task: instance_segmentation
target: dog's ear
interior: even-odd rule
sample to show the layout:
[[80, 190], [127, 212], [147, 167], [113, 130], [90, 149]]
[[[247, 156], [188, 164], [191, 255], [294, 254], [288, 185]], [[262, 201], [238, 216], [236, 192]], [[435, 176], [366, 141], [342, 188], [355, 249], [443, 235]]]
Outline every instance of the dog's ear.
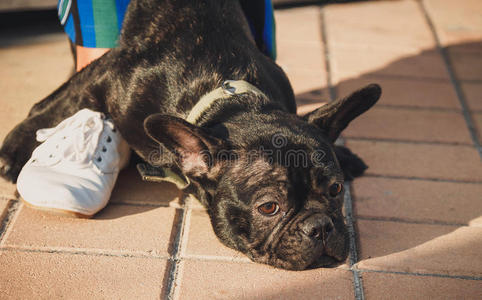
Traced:
[[349, 149], [345, 147], [341, 146], [335, 146], [334, 149], [337, 158], [340, 164], [340, 166], [344, 174], [344, 181], [350, 181], [357, 177], [361, 176], [365, 171], [368, 167], [361, 158], [360, 158]]
[[224, 141], [212, 136], [204, 129], [189, 123], [182, 119], [168, 115], [158, 114], [153, 114], [144, 120], [144, 129], [148, 136], [165, 147], [176, 156], [179, 165], [184, 174], [199, 177], [207, 174], [210, 170], [215, 161], [214, 158], [217, 152], [224, 147]]
[[308, 122], [316, 125], [323, 130], [330, 141], [334, 142], [351, 121], [366, 111], [376, 103], [380, 97], [381, 93], [381, 89], [379, 85], [375, 84], [371, 84], [353, 93], [347, 97], [333, 101], [305, 115], [303, 118]]

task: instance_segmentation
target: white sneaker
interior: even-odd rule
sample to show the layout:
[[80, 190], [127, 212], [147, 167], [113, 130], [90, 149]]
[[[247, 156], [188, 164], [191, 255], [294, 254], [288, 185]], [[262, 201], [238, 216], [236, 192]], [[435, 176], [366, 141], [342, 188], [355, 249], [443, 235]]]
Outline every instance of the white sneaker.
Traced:
[[37, 130], [37, 140], [43, 143], [34, 150], [31, 157], [21, 171], [17, 180], [17, 190], [26, 203], [36, 208], [83, 217], [90, 217], [106, 206], [109, 199], [120, 169], [126, 166], [129, 160], [130, 150], [128, 145], [115, 128], [111, 120], [106, 120], [103, 114], [86, 109], [82, 109], [53, 128]]

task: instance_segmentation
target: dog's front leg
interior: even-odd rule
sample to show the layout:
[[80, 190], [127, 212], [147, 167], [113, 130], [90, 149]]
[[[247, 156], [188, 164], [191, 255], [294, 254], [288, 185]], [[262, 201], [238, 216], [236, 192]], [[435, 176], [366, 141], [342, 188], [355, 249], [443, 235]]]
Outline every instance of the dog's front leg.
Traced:
[[54, 127], [63, 120], [74, 114], [81, 109], [86, 108], [98, 111], [102, 111], [103, 105], [98, 96], [94, 91], [99, 91], [95, 89], [96, 84], [101, 85], [101, 83], [94, 83], [86, 79], [90, 77], [95, 78], [95, 73], [97, 68], [87, 68], [89, 69], [76, 74], [59, 88], [49, 96], [33, 106], [27, 118], [10, 131], [4, 140], [0, 150], [0, 175], [8, 180], [15, 182], [21, 169], [30, 157], [33, 151], [39, 144], [36, 140], [36, 130], [43, 128]]

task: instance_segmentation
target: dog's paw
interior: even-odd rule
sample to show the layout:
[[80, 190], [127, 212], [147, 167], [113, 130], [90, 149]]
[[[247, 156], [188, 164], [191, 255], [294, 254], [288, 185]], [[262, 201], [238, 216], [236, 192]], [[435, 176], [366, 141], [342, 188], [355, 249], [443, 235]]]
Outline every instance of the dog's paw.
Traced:
[[19, 172], [15, 172], [14, 169], [14, 164], [10, 158], [6, 157], [0, 153], [0, 176], [4, 178], [9, 181], [14, 182], [16, 181]]
[[350, 181], [357, 177], [361, 176], [368, 167], [358, 156], [351, 152], [348, 148], [341, 146], [335, 146], [335, 153], [342, 169], [346, 181]]
[[25, 153], [9, 150], [6, 149], [5, 144], [0, 150], [0, 176], [9, 181], [15, 183], [20, 172], [29, 157], [29, 155]]

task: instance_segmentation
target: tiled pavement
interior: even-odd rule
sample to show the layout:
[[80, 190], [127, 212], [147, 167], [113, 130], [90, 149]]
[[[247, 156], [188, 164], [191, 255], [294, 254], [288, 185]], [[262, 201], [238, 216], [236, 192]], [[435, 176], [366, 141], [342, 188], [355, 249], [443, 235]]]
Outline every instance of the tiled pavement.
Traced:
[[[482, 2], [478, 0], [366, 1], [362, 2], [276, 10], [279, 61], [290, 77], [298, 99], [300, 113], [305, 113], [331, 97], [342, 96], [368, 82], [379, 82], [384, 90], [383, 97], [374, 109], [354, 122], [344, 134], [343, 141], [364, 159], [370, 167], [365, 176], [354, 181], [346, 198], [347, 221], [353, 231], [350, 260], [339, 268], [289, 272], [249, 262], [247, 258], [221, 245], [214, 236], [206, 214], [198, 204], [183, 198], [172, 185], [141, 182], [133, 167], [122, 172], [109, 206], [92, 220], [71, 219], [47, 215], [28, 208], [18, 202], [14, 185], [0, 181], [0, 298], [94, 298], [267, 299], [429, 299], [482, 299], [482, 170], [481, 166], [482, 114]], [[0, 37], [0, 44], [1, 138], [25, 116], [30, 106], [64, 81], [72, 70], [68, 46], [62, 34], [50, 29], [41, 34], [16, 35], [6, 30]]]

